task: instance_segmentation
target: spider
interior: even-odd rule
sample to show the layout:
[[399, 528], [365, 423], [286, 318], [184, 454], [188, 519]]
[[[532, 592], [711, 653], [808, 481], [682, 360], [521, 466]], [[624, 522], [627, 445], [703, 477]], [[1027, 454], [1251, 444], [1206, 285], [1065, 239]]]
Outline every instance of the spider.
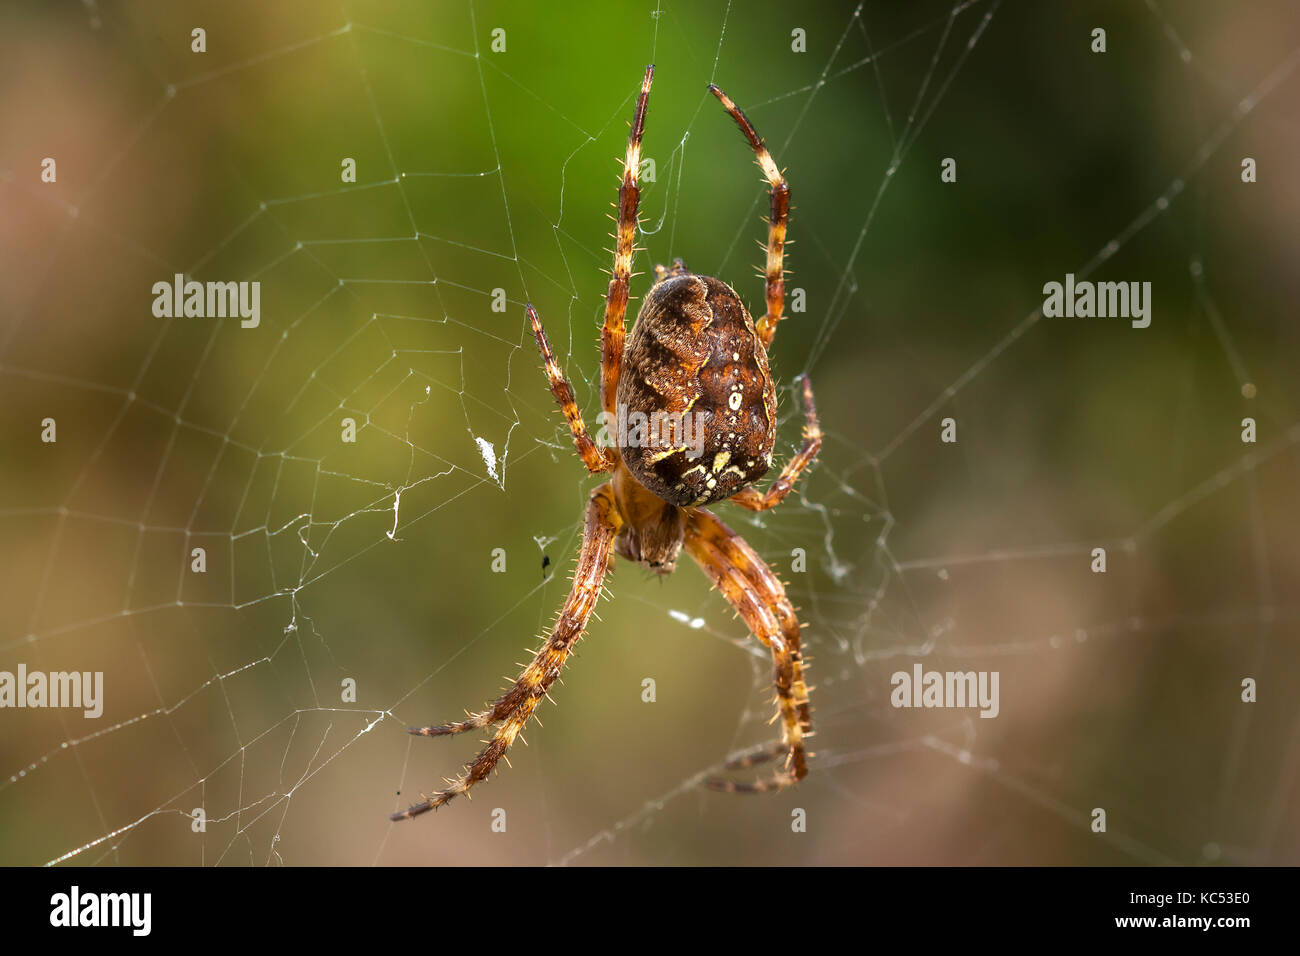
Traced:
[[504, 696], [462, 721], [409, 729], [415, 736], [446, 736], [499, 725], [490, 741], [454, 781], [391, 819], [408, 819], [438, 808], [486, 778], [521, 733], [586, 628], [615, 552], [662, 575], [671, 574], [684, 547], [772, 655], [781, 740], [724, 764], [727, 770], [743, 769], [786, 754], [785, 766], [773, 775], [747, 783], [710, 778], [708, 787], [733, 792], [770, 792], [796, 783], [806, 775], [811, 714], [801, 652], [800, 623], [778, 577], [745, 541], [702, 505], [728, 500], [755, 512], [778, 506], [820, 450], [821, 434], [809, 380], [802, 377], [803, 445], [764, 494], [751, 487], [770, 467], [775, 438], [776, 394], [767, 356], [784, 308], [783, 256], [790, 204], [789, 187], [751, 123], [720, 88], [707, 87], [741, 128], [771, 189], [765, 278], [766, 312], [756, 324], [735, 291], [718, 279], [691, 273], [680, 259], [654, 269], [655, 279], [625, 344], [625, 319], [638, 219], [640, 151], [654, 66], [645, 71], [631, 127], [618, 197], [616, 245], [602, 328], [601, 397], [604, 422], [619, 422], [617, 440], [602, 448], [589, 434], [569, 383], [556, 360], [535, 308], [525, 307], [553, 393], [588, 472], [613, 474], [590, 494], [572, 588], [546, 641]]

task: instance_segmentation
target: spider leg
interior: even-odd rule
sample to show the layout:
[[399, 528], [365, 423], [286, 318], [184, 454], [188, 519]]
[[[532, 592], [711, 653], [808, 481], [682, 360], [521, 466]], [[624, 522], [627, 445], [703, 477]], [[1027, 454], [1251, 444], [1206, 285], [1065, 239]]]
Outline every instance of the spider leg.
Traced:
[[[601, 592], [616, 533], [621, 523], [610, 484], [605, 483], [593, 491], [586, 513], [583, 539], [571, 589], [555, 626], [534, 659], [523, 671], [513, 686], [490, 711], [471, 719], [470, 726], [484, 726], [490, 718], [502, 721], [494, 736], [475, 758], [447, 788], [423, 798], [422, 802], [391, 816], [393, 821], [411, 818], [439, 807], [486, 778], [514, 741], [560, 672], [573, 647], [582, 635]], [[471, 729], [449, 723], [446, 728]], [[435, 736], [444, 728], [430, 728]], [[413, 729], [413, 733], [424, 733], [423, 729]]]
[[803, 740], [811, 734], [811, 715], [801, 650], [800, 624], [778, 578], [756, 552], [742, 539], [707, 510], [697, 509], [691, 512], [687, 523], [685, 547], [745, 621], [756, 638], [771, 650], [774, 664], [774, 678], [782, 736], [780, 744], [739, 757], [728, 769], [753, 766], [781, 752], [788, 754], [785, 768], [771, 777], [749, 783], [710, 779], [709, 788], [734, 792], [761, 792], [781, 789], [799, 782], [807, 773], [807, 754]]
[[724, 769], [728, 771], [743, 769], [759, 765], [784, 754], [788, 754], [788, 748], [784, 741], [777, 741], [772, 743], [747, 750], [724, 763]]
[[587, 430], [574, 396], [572, 386], [557, 363], [536, 310], [529, 304], [526, 308], [543, 360], [552, 391], [571, 430], [576, 448], [589, 472], [598, 474], [612, 468], [612, 462], [593, 440]]
[[769, 229], [765, 270], [765, 283], [766, 313], [757, 324], [757, 330], [764, 348], [769, 348], [784, 309], [784, 270], [783, 261], [790, 206], [789, 186], [774, 162], [763, 141], [745, 115], [725, 93], [713, 84], [707, 88], [722, 104], [738, 125], [756, 155], [758, 164], [770, 185], [770, 206]]
[[646, 68], [630, 132], [619, 192], [616, 242], [611, 279], [608, 287], [602, 337], [601, 395], [603, 411], [612, 414], [616, 412], [617, 390], [626, 335], [625, 322], [636, 230], [638, 224], [640, 153], [648, 99], [654, 73], [653, 64]]
[[780, 504], [793, 488], [800, 475], [812, 462], [820, 450], [822, 435], [814, 401], [810, 380], [805, 374], [802, 378], [802, 397], [805, 420], [803, 431], [803, 444], [797, 455], [788, 462], [777, 479], [765, 494], [751, 487], [743, 489], [728, 500], [752, 511], [766, 511]]

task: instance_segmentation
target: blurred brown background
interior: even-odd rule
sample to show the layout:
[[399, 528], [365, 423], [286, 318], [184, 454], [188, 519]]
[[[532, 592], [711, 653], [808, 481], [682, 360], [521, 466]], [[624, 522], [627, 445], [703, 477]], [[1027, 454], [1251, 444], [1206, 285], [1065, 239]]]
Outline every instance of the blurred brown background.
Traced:
[[[95, 722], [66, 711], [0, 710], [0, 862], [97, 864], [738, 863], [1293, 863], [1300, 859], [1297, 432], [1296, 334], [1300, 22], [1291, 3], [875, 4], [590, 3], [577, 8], [497, 3], [88, 3], [6, 5], [0, 19], [0, 669], [104, 671], [106, 712]], [[575, 661], [500, 775], [431, 818], [391, 827], [386, 815], [458, 771], [476, 741], [409, 739], [405, 725], [450, 720], [496, 693], [562, 603], [589, 487], [539, 369], [521, 303], [535, 302], [593, 425], [609, 211], [637, 83], [651, 58], [658, 65], [644, 146], [657, 171], [645, 190], [642, 271], [673, 256], [730, 282], [756, 307], [766, 195], [750, 154], [704, 86], [714, 79], [747, 111], [793, 184], [791, 280], [808, 304], [782, 325], [771, 358], [782, 383], [810, 373], [828, 438], [816, 469], [780, 510], [760, 517], [718, 508], [784, 576], [807, 624], [818, 732], [813, 773], [796, 791], [750, 799], [698, 790], [697, 776], [735, 749], [768, 738], [770, 665], [691, 565], [662, 582], [623, 562]], [[1115, 319], [1034, 319], [1043, 284], [1080, 271], [1114, 241], [1092, 278], [1153, 283], [1152, 327]], [[919, 661], [928, 669], [1000, 671], [1000, 715], [892, 709], [890, 675]], [[153, 317], [151, 285], [179, 271], [201, 280], [262, 282], [261, 324]], [[800, 437], [789, 388], [782, 388], [781, 460]], [[493, 444], [499, 481], [490, 478], [476, 438]], [[1108, 549], [1107, 574], [1089, 571], [1094, 546]], [[358, 421], [357, 443], [339, 442], [342, 417]], [[357, 184], [339, 182], [343, 157], [357, 160]], [[40, 182], [42, 158], [57, 159], [57, 183]], [[1257, 160], [1258, 183], [1241, 182], [1242, 157]], [[207, 573], [188, 570], [194, 547], [207, 549]], [[957, 183], [939, 181], [944, 157], [957, 159]], [[1258, 422], [1258, 444], [1240, 441], [1245, 416]], [[57, 444], [39, 441], [45, 417], [57, 419]], [[1089, 51], [1093, 28], [1107, 30], [1107, 53]], [[957, 420], [957, 444], [938, 441], [946, 417]], [[196, 834], [186, 814], [202, 805], [209, 824]], [[1258, 702], [1240, 702], [1245, 677], [1258, 681]], [[791, 832], [792, 809], [807, 810], [807, 833]], [[1095, 807], [1107, 810], [1107, 833], [1090, 832]], [[190, 52], [193, 28], [206, 29], [206, 53]]]

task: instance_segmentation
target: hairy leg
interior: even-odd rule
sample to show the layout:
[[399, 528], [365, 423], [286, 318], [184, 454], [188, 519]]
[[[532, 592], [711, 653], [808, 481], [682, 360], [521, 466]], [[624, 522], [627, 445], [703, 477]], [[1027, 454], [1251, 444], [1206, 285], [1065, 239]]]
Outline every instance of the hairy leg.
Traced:
[[629, 293], [629, 283], [638, 222], [640, 153], [649, 93], [655, 68], [651, 65], [646, 69], [631, 128], [619, 191], [616, 242], [611, 280], [608, 287], [604, 322], [602, 330], [602, 369], [601, 390], [603, 411], [614, 414], [626, 334], [625, 321]]
[[787, 754], [786, 768], [770, 778], [746, 784], [717, 780], [708, 781], [711, 788], [736, 792], [759, 792], [780, 789], [798, 782], [807, 774], [807, 755], [803, 739], [811, 733], [811, 713], [804, 673], [799, 622], [778, 578], [746, 542], [708, 511], [697, 509], [688, 517], [686, 549], [746, 622], [754, 636], [772, 652], [779, 718], [783, 722], [781, 747], [758, 752], [751, 757], [738, 762], [738, 766], [751, 766], [783, 751]]
[[620, 523], [611, 487], [608, 482], [594, 490], [587, 509], [583, 539], [570, 593], [563, 606], [556, 624], [542, 647], [508, 692], [489, 709], [465, 721], [438, 728], [412, 728], [411, 732], [418, 735], [439, 736], [499, 722], [501, 726], [480, 753], [448, 787], [431, 795], [421, 795], [423, 801], [391, 816], [394, 821], [411, 818], [435, 809], [468, 790], [487, 777], [512, 744], [561, 670], [572, 649], [584, 631], [602, 589], [615, 537]]
[[539, 317], [530, 303], [526, 308], [542, 357], [552, 393], [556, 399], [572, 433], [576, 449], [590, 473], [600, 473], [610, 469], [612, 464], [588, 433], [570, 383], [557, 363]]
[[711, 84], [708, 89], [721, 103], [735, 121], [756, 155], [757, 162], [770, 185], [770, 205], [769, 230], [765, 269], [765, 283], [766, 313], [757, 324], [758, 334], [765, 348], [769, 347], [773, 339], [784, 309], [784, 270], [783, 261], [790, 206], [790, 193], [788, 184], [774, 162], [763, 141], [745, 115], [723, 91]]
[[751, 511], [766, 511], [779, 505], [793, 488], [795, 483], [801, 474], [815, 458], [820, 449], [822, 436], [810, 382], [807, 376], [802, 376], [802, 393], [805, 421], [803, 432], [804, 442], [798, 454], [788, 462], [777, 479], [766, 493], [761, 493], [751, 487], [743, 490], [727, 499]]

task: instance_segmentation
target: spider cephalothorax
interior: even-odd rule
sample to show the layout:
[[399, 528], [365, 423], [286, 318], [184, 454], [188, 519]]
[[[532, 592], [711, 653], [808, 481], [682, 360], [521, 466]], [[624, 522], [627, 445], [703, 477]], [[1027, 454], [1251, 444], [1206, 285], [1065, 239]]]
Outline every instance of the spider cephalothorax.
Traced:
[[748, 119], [717, 86], [708, 87], [744, 133], [772, 190], [765, 276], [766, 312], [756, 324], [736, 292], [718, 279], [692, 274], [680, 260], [655, 268], [655, 280], [626, 343], [625, 320], [639, 202], [640, 147], [654, 69], [647, 67], [633, 120], [619, 193], [616, 247], [602, 330], [601, 397], [604, 419], [617, 434], [610, 448], [599, 447], [587, 430], [570, 385], [556, 361], [535, 309], [526, 308], [553, 392], [571, 431], [578, 453], [591, 473], [613, 472], [610, 480], [591, 491], [573, 585], [555, 626], [532, 661], [502, 697], [464, 720], [437, 726], [410, 728], [417, 735], [442, 736], [498, 725], [492, 739], [454, 782], [392, 818], [405, 819], [435, 809], [485, 778], [505, 754], [552, 685], [591, 617], [614, 551], [663, 575], [672, 571], [683, 548], [696, 561], [772, 655], [782, 739], [725, 766], [740, 770], [785, 753], [786, 767], [769, 778], [746, 784], [710, 779], [712, 788], [741, 792], [775, 791], [806, 776], [811, 717], [799, 623], [780, 581], [759, 555], [702, 505], [727, 500], [755, 512], [771, 509], [783, 500], [820, 449], [821, 435], [808, 378], [800, 383], [805, 419], [803, 446], [765, 494], [751, 487], [769, 469], [775, 439], [776, 395], [767, 355], [784, 307], [783, 257], [789, 209], [789, 187]]

